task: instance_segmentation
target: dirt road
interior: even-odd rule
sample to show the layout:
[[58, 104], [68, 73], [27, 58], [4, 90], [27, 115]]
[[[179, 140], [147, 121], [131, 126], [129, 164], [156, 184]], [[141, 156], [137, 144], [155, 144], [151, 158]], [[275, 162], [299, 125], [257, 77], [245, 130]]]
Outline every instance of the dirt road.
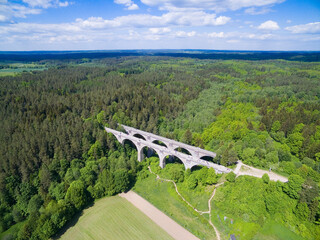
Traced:
[[176, 240], [199, 240], [199, 238], [198, 238], [189, 232], [158, 209], [147, 201], [134, 192], [132, 191], [128, 191], [130, 192], [118, 194], [122, 197], [126, 199], [130, 202], [141, 211], [157, 224]]

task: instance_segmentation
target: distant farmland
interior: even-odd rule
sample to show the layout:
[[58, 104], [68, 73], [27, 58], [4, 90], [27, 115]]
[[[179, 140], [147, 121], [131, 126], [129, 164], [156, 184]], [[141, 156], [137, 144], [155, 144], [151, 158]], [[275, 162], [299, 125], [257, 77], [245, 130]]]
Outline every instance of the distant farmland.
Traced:
[[85, 210], [75, 226], [70, 227], [61, 237], [62, 240], [77, 239], [85, 240], [90, 239], [135, 239], [139, 240], [144, 239], [172, 239], [168, 234], [141, 212], [126, 200], [117, 196], [112, 197], [107, 197], [99, 200], [91, 207]]

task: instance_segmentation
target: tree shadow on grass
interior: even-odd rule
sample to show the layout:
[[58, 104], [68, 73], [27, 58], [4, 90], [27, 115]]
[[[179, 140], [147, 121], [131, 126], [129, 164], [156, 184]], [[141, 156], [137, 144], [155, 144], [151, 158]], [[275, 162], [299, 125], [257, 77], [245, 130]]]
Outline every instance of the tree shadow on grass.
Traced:
[[79, 220], [79, 219], [83, 214], [85, 210], [93, 206], [94, 205], [94, 201], [93, 201], [87, 205], [84, 209], [79, 212], [75, 213], [75, 215], [54, 235], [51, 239], [53, 240], [57, 240], [61, 238], [67, 231], [67, 230], [76, 225]]

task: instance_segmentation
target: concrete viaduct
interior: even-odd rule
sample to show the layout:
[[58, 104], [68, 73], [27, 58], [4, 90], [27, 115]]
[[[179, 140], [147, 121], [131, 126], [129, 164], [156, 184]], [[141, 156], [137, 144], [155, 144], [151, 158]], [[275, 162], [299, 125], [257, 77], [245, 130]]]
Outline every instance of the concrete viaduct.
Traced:
[[[119, 125], [125, 129], [126, 133], [121, 132], [110, 128], [105, 127], [106, 132], [111, 133], [115, 136], [120, 143], [123, 144], [125, 140], [129, 140], [136, 146], [138, 153], [138, 162], [142, 161], [144, 157], [143, 150], [145, 147], [153, 149], [158, 155], [160, 160], [160, 167], [163, 168], [165, 167], [165, 158], [168, 156], [174, 156], [180, 159], [183, 163], [186, 169], [190, 169], [194, 166], [198, 165], [207, 167], [214, 168], [217, 173], [227, 173], [233, 170], [217, 164], [205, 160], [200, 158], [206, 157], [210, 157], [215, 158], [217, 154], [203, 149], [186, 144], [163, 137], [123, 125]], [[186, 150], [192, 155], [190, 155], [177, 151], [177, 148], [181, 148]], [[164, 146], [157, 143], [158, 142], [162, 142]]]

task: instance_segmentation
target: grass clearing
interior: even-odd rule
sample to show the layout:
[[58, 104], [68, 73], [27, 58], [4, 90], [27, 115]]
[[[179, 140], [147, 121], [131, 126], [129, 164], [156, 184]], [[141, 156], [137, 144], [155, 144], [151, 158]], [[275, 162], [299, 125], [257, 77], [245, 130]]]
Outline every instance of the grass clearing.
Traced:
[[303, 240], [303, 238], [297, 235], [293, 232], [291, 231], [287, 228], [274, 221], [270, 221], [266, 223], [261, 230], [253, 239], [256, 240], [288, 240], [286, 239], [295, 240]]
[[13, 76], [17, 74], [14, 72], [6, 72], [0, 71], [0, 77], [7, 76]]
[[107, 197], [99, 200], [91, 207], [83, 211], [83, 213], [76, 224], [68, 229], [61, 237], [62, 240], [77, 239], [89, 240], [90, 239], [135, 239], [139, 240], [144, 239], [148, 240], [153, 239], [157, 240], [164, 239], [172, 239], [167, 233], [145, 215], [126, 200], [118, 196], [114, 196], [112, 197]]

